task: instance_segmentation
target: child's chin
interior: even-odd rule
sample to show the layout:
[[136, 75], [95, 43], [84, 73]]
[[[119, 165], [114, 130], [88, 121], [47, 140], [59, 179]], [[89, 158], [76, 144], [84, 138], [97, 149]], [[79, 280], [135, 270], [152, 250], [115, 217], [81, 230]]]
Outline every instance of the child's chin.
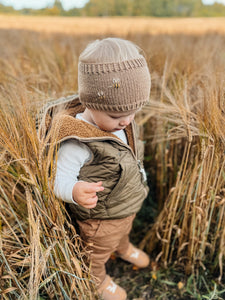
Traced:
[[112, 130], [114, 131], [119, 131], [125, 129], [125, 127], [121, 127], [123, 128], [116, 128]]

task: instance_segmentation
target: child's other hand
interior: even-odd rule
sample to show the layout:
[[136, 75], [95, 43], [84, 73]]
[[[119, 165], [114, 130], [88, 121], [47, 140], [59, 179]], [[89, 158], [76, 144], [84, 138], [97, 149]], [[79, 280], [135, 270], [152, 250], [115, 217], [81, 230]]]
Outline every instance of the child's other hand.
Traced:
[[76, 202], [78, 204], [86, 208], [90, 209], [95, 207], [97, 203], [98, 199], [98, 197], [96, 193], [104, 190], [104, 188], [102, 185], [102, 181], [100, 181], [96, 183], [82, 182], [78, 182], [74, 185], [72, 193], [73, 194], [73, 198]]

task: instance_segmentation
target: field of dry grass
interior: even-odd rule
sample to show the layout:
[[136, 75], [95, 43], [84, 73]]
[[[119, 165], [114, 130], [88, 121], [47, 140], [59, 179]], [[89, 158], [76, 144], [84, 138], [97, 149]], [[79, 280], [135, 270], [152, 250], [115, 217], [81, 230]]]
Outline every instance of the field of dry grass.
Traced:
[[90, 277], [87, 253], [81, 246], [81, 240], [67, 217], [63, 203], [55, 198], [53, 191], [54, 169], [53, 148], [46, 149], [46, 140], [39, 141], [35, 127], [37, 111], [48, 101], [77, 92], [77, 64], [79, 54], [89, 41], [107, 36], [117, 36], [132, 40], [144, 49], [152, 78], [151, 102], [137, 117], [138, 124], [143, 124], [146, 143], [146, 169], [149, 175], [153, 200], [158, 204], [158, 213], [139, 245], [148, 250], [155, 261], [165, 266], [176, 264], [184, 268], [187, 273], [197, 277], [199, 270], [209, 270], [217, 272], [217, 278], [220, 282], [224, 280], [223, 274], [225, 250], [225, 161], [224, 157], [225, 149], [225, 98], [224, 78], [225, 64], [225, 34], [224, 19], [182, 19], [112, 18], [108, 19], [17, 17], [0, 16], [0, 192], [0, 295], [5, 299], [72, 299], [95, 299], [94, 286]]
[[176, 18], [158, 18], [132, 17], [134, 18], [126, 17], [121, 18], [119, 17], [100, 18], [102, 19], [91, 17], [93, 18], [81, 17], [77, 18], [69, 17], [54, 17], [10, 16], [0, 15], [0, 29], [14, 29], [31, 30], [44, 33], [57, 33], [81, 35], [86, 34], [115, 35], [125, 36], [125, 35], [142, 33], [154, 35], [163, 34], [193, 34], [216, 33], [225, 33], [224, 18]]

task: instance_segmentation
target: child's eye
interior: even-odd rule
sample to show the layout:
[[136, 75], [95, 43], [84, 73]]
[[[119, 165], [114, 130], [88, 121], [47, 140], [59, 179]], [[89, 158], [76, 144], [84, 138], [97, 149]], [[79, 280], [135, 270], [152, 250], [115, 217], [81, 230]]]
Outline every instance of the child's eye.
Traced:
[[121, 116], [111, 115], [107, 115], [112, 119], [119, 119], [120, 117]]
[[113, 119], [120, 119], [120, 117], [113, 116], [109, 116]]

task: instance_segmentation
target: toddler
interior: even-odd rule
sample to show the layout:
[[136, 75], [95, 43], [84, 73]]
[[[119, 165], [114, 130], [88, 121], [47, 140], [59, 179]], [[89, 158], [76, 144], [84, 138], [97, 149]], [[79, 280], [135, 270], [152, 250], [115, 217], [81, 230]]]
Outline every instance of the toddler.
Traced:
[[148, 192], [145, 174], [142, 163], [143, 159], [143, 142], [139, 140], [137, 127], [134, 121], [135, 115], [149, 99], [150, 93], [150, 74], [145, 59], [136, 45], [129, 41], [117, 38], [107, 38], [102, 40], [97, 40], [87, 46], [79, 57], [78, 74], [78, 82], [79, 96], [71, 101], [70, 108], [67, 113], [61, 115], [55, 122], [58, 134], [58, 140], [60, 144], [57, 157], [57, 165], [55, 183], [55, 194], [64, 201], [69, 203], [70, 209], [79, 226], [82, 239], [91, 247], [91, 271], [95, 280], [99, 295], [105, 300], [126, 299], [126, 293], [124, 289], [114, 283], [106, 273], [105, 265], [112, 252], [116, 253], [123, 259], [141, 268], [149, 266], [149, 258], [147, 254], [133, 246], [129, 241], [129, 235], [135, 215], [139, 210]]

